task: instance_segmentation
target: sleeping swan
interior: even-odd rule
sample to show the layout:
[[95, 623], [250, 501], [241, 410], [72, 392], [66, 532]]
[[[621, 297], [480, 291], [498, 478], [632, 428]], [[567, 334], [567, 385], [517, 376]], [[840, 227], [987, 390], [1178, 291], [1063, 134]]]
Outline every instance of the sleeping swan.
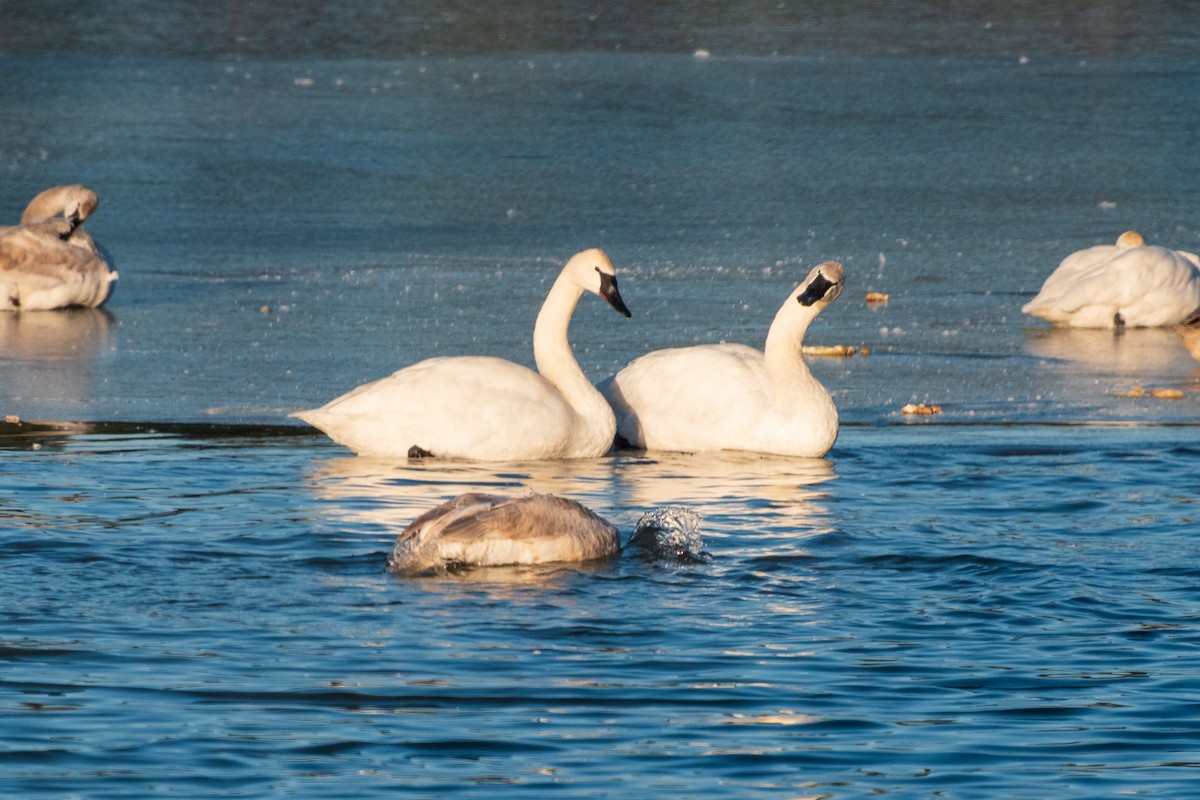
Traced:
[[791, 456], [820, 457], [832, 447], [838, 432], [838, 412], [828, 392], [811, 374], [801, 355], [802, 341], [811, 321], [841, 294], [844, 283], [844, 266], [832, 261], [817, 266], [789, 296], [775, 316], [768, 333], [764, 352], [741, 344], [716, 344], [654, 351], [635, 360], [599, 387], [616, 412], [618, 435], [631, 446], [644, 449], [687, 451], [743, 450]]
[[590, 249], [573, 256], [565, 265], [542, 306], [534, 328], [533, 349], [538, 371], [494, 357], [444, 357], [425, 360], [358, 388], [317, 409], [293, 414], [361, 455], [391, 458], [434, 456], [478, 460], [524, 460], [582, 458], [604, 455], [612, 445], [615, 428], [614, 414], [598, 391], [592, 386], [574, 358], [567, 337], [571, 315], [584, 290], [598, 294], [626, 317], [631, 316], [619, 293], [614, 267], [600, 249]]
[[1130, 230], [1120, 237], [1115, 245], [1099, 245], [1069, 254], [1046, 280], [1037, 296], [1022, 308], [1023, 313], [1043, 318], [1056, 324], [1082, 328], [1153, 327], [1177, 324], [1200, 305], [1200, 260], [1193, 254], [1145, 244], [1141, 234]]
[[[614, 556], [622, 551], [619, 529], [578, 502], [548, 494], [537, 494], [514, 498], [470, 492], [454, 498], [419, 516], [396, 539], [387, 566], [389, 572], [411, 575], [449, 568], [540, 564], [558, 562], [581, 562]], [[703, 542], [699, 533], [699, 516], [683, 508], [663, 508], [643, 515], [626, 544], [656, 556], [683, 559], [703, 557]]]
[[98, 307], [107, 299], [118, 274], [111, 270], [94, 242], [82, 226], [83, 221], [98, 207], [98, 197], [89, 189], [81, 185], [59, 186], [42, 192], [29, 203], [18, 226], [0, 228], [0, 310], [44, 310], [76, 306]]

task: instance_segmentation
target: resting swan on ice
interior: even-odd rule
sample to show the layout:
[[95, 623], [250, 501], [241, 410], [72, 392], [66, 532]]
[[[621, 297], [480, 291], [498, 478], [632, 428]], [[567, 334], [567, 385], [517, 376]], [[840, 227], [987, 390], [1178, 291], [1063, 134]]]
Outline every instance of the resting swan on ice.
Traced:
[[844, 266], [832, 261], [817, 266], [789, 296], [772, 321], [763, 352], [742, 344], [714, 344], [654, 351], [635, 360], [599, 386], [616, 412], [618, 436], [628, 445], [642, 449], [684, 451], [744, 450], [790, 456], [821, 457], [831, 448], [838, 434], [838, 413], [830, 395], [809, 370], [801, 355], [804, 335], [813, 319], [839, 296], [844, 284]]
[[1022, 308], [1023, 313], [1039, 317], [1059, 325], [1084, 328], [1153, 327], [1175, 325], [1200, 306], [1200, 260], [1193, 254], [1145, 244], [1142, 235], [1128, 230], [1112, 245], [1095, 246], [1069, 254], [1046, 280], [1037, 296]]
[[80, 184], [47, 189], [32, 200], [22, 215], [20, 225], [0, 228], [0, 310], [45, 310], [72, 307], [99, 307], [108, 297], [118, 273], [111, 270], [82, 224], [98, 206], [98, 199], [94, 192]]
[[[390, 572], [413, 575], [447, 568], [542, 564], [558, 562], [581, 562], [614, 556], [623, 550], [618, 529], [579, 502], [544, 493], [515, 498], [470, 492], [454, 498], [419, 516], [396, 538], [387, 568]], [[643, 515], [627, 543], [660, 556], [695, 557], [703, 555], [698, 516], [686, 509], [665, 508]]]
[[584, 291], [600, 295], [625, 317], [631, 316], [618, 291], [615, 269], [603, 251], [594, 248], [577, 254], [566, 263], [544, 302], [534, 327], [533, 348], [538, 371], [495, 357], [446, 357], [427, 359], [377, 381], [359, 387], [320, 408], [294, 414], [360, 455], [393, 458], [434, 456], [478, 460], [529, 460], [597, 457], [609, 451], [614, 438], [615, 422], [612, 410], [588, 380], [573, 355], [567, 337], [570, 317]]

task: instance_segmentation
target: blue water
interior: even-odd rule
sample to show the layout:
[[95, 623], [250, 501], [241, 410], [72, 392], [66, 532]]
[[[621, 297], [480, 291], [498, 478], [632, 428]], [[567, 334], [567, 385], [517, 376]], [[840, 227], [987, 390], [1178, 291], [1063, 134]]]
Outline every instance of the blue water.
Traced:
[[[1056, 331], [1018, 312], [1065, 253], [1138, 228], [1150, 241], [1200, 251], [1200, 7], [1183, 2], [668, 4], [654, 9], [486, 4], [0, 2], [0, 219], [15, 219], [34, 192], [56, 183], [87, 182], [102, 198], [88, 229], [112, 254], [122, 278], [106, 310], [0, 318], [0, 414], [0, 482], [0, 794], [22, 798], [186, 796], [507, 797], [1193, 797], [1200, 767], [1199, 367], [1170, 331]], [[398, 464], [357, 458], [286, 417], [424, 356], [486, 353], [528, 363], [531, 320], [561, 262], [588, 246], [604, 246], [618, 268], [632, 320], [584, 299], [571, 329], [579, 362], [597, 380], [647, 349], [721, 340], [760, 344], [778, 304], [812, 265], [834, 257], [847, 265], [848, 290], [811, 328], [809, 342], [869, 348], [870, 356], [809, 359], [841, 409], [843, 432], [826, 460], [629, 453], [557, 464]], [[629, 532], [645, 511], [677, 505], [699, 514], [707, 558], [683, 561], [627, 555], [608, 562], [401, 579], [383, 571], [395, 535], [421, 511], [465, 490], [555, 492], [581, 501]], [[912, 421], [899, 412], [905, 402], [939, 403], [942, 415]], [[1134, 387], [1182, 389], [1182, 399], [1119, 396]], [[866, 305], [869, 290], [890, 293], [887, 306]]]

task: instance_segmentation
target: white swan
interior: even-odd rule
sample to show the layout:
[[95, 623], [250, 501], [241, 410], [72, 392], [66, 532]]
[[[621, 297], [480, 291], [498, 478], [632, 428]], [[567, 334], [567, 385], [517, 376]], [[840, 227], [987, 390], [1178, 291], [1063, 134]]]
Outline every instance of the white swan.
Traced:
[[838, 432], [838, 412], [829, 394], [809, 370], [800, 353], [804, 336], [812, 320], [841, 294], [844, 283], [844, 267], [835, 261], [818, 265], [789, 296], [775, 316], [768, 333], [764, 352], [741, 344], [715, 344], [655, 351], [637, 359], [599, 386], [616, 412], [619, 436], [631, 446], [646, 449], [685, 451], [743, 450], [791, 456], [820, 457], [832, 447]]
[[1095, 246], [1069, 254], [1046, 280], [1037, 296], [1022, 308], [1022, 312], [1060, 325], [1085, 328], [1153, 327], [1177, 324], [1200, 305], [1200, 260], [1193, 254], [1145, 244], [1142, 235], [1128, 230], [1114, 244]]
[[545, 494], [514, 498], [470, 492], [459, 496], [421, 515], [398, 536], [388, 563], [388, 571], [410, 574], [447, 566], [493, 566], [593, 560], [617, 554], [621, 549], [619, 529], [576, 501]]
[[597, 457], [611, 449], [615, 428], [613, 413], [599, 392], [592, 386], [574, 358], [567, 337], [571, 315], [584, 290], [603, 296], [620, 314], [631, 316], [619, 294], [614, 268], [606, 255], [597, 248], [574, 255], [565, 265], [542, 306], [534, 328], [533, 349], [538, 371], [494, 357], [445, 357], [425, 360], [354, 390], [317, 409], [293, 414], [361, 455], [393, 458], [431, 456], [480, 460], [528, 460]]
[[117, 275], [108, 265], [82, 223], [98, 206], [98, 198], [89, 188], [80, 185], [59, 186], [42, 192], [30, 202], [22, 216], [20, 225], [0, 228], [0, 310], [44, 310], [71, 307], [98, 307], [107, 299]]

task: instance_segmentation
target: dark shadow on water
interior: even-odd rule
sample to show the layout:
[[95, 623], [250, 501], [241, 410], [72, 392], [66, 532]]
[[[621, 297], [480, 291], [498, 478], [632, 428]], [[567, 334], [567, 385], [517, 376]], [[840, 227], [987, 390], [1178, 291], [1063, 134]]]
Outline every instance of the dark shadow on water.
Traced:
[[239, 439], [256, 440], [286, 437], [313, 437], [322, 436], [319, 431], [307, 426], [298, 425], [148, 422], [85, 422], [63, 421], [27, 421], [8, 418], [0, 422], [0, 449], [27, 449], [32, 446], [47, 447], [62, 446], [73, 436], [90, 435], [121, 437], [164, 435], [190, 439]]

